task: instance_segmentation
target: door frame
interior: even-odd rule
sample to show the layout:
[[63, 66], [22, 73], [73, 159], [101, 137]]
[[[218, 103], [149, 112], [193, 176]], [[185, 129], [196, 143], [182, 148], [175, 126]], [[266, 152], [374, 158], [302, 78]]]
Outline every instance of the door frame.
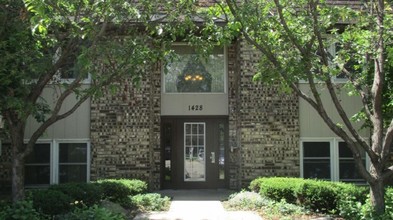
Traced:
[[[161, 174], [160, 180], [162, 189], [192, 189], [209, 188], [213, 189], [222, 188], [228, 188], [229, 186], [228, 158], [229, 152], [229, 139], [228, 116], [162, 116], [161, 119], [161, 161], [160, 168]], [[209, 137], [207, 131], [208, 127], [212, 127], [220, 122], [224, 122], [224, 179], [220, 180], [218, 175], [216, 180], [208, 179], [204, 182], [188, 182], [184, 181], [184, 123], [191, 123], [193, 122], [205, 122], [205, 129], [206, 135], [205, 144], [211, 143], [217, 141], [217, 137]], [[165, 167], [167, 162], [166, 159], [170, 154], [170, 175]], [[205, 151], [205, 162], [206, 160], [205, 168], [208, 169], [207, 161], [206, 159], [210, 158], [210, 153], [207, 152], [207, 145]], [[219, 153], [216, 149], [216, 162], [217, 170], [219, 173]], [[168, 129], [164, 126], [171, 126], [169, 134]], [[171, 152], [168, 155], [168, 145]], [[208, 175], [207, 171], [205, 175]]]

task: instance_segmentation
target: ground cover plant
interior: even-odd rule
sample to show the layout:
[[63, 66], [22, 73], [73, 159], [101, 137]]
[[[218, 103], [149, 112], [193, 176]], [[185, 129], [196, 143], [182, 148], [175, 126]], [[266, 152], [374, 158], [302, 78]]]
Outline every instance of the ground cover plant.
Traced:
[[161, 211], [168, 210], [170, 202], [169, 197], [162, 197], [158, 194], [152, 193], [147, 193], [147, 185], [144, 181], [133, 179], [105, 179], [90, 183], [69, 183], [49, 186], [47, 189], [39, 189], [29, 190], [26, 199], [17, 202], [13, 204], [11, 202], [1, 201], [0, 214], [0, 219], [14, 220], [27, 219], [38, 220], [42, 219], [71, 220], [83, 220], [87, 219], [102, 220], [113, 220], [132, 219], [138, 212], [153, 211]]
[[257, 213], [263, 217], [263, 219], [300, 219], [308, 217], [306, 216], [311, 216], [315, 217], [315, 215], [310, 215], [310, 212], [306, 209], [300, 206], [286, 202], [285, 199], [279, 201], [275, 201], [269, 198], [260, 195], [259, 193], [246, 191], [241, 191], [241, 192], [230, 195], [229, 199], [223, 203], [224, 207], [228, 210], [243, 211], [253, 211]]

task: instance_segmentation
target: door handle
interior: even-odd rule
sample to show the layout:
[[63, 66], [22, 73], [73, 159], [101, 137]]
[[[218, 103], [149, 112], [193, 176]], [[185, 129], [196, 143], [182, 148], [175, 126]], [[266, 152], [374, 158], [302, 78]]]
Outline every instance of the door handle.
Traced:
[[210, 155], [211, 163], [215, 163], [215, 152], [211, 152], [211, 157]]

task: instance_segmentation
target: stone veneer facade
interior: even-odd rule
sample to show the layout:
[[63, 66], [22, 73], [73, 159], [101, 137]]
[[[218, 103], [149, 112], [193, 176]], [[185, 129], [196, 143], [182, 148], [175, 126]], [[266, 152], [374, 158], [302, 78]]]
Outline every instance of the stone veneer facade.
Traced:
[[[228, 85], [229, 107], [229, 155], [227, 155], [229, 183], [229, 187], [233, 189], [244, 187], [253, 179], [259, 176], [300, 176], [298, 96], [288, 94], [281, 94], [277, 86], [269, 86], [252, 82], [258, 60], [258, 53], [243, 40], [237, 40], [228, 50]], [[125, 88], [117, 94], [106, 93], [104, 97], [91, 101], [91, 145], [92, 153], [91, 176], [92, 180], [104, 178], [137, 178], [147, 181], [152, 189], [160, 189], [161, 150], [160, 143], [160, 130], [161, 64], [156, 64], [143, 80], [140, 88], [134, 88], [127, 82], [121, 87]]]
[[[228, 67], [229, 125], [229, 147], [232, 149], [227, 157], [228, 165], [229, 187], [235, 189], [244, 187], [253, 179], [258, 176], [300, 176], [299, 133], [299, 101], [296, 95], [281, 94], [275, 86], [269, 86], [251, 82], [258, 60], [258, 53], [242, 40], [238, 40], [228, 50]], [[139, 178], [148, 181], [152, 189], [160, 188], [160, 168], [161, 164], [160, 133], [160, 106], [161, 74], [160, 67], [158, 63], [143, 80], [141, 88], [137, 89], [124, 85], [124, 89], [119, 94], [113, 95], [107, 91], [105, 96], [91, 102], [91, 155], [92, 159], [91, 170], [91, 180], [103, 178]], [[11, 152], [9, 143], [3, 133], [0, 138], [3, 142], [0, 157], [0, 193], [9, 193], [11, 184]], [[339, 1], [333, 0], [327, 2], [336, 5], [346, 5], [356, 8], [362, 7], [363, 2], [356, 0]]]

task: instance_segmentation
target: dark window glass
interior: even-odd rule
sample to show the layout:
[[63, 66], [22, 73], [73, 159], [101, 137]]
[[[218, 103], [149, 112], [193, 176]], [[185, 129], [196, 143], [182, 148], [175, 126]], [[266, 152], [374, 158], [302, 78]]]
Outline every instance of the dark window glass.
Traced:
[[303, 142], [303, 153], [304, 157], [303, 166], [303, 174], [304, 178], [312, 178], [327, 179], [331, 179], [330, 155], [330, 142]]
[[33, 151], [26, 157], [26, 164], [39, 163], [50, 163], [50, 144], [35, 144]]
[[59, 146], [59, 183], [72, 182], [86, 182], [87, 178], [87, 143], [60, 143]]
[[87, 148], [86, 143], [63, 143], [59, 144], [59, 162], [62, 163], [86, 163], [87, 157]]
[[310, 178], [327, 179], [331, 179], [330, 164], [330, 160], [328, 159], [314, 160], [309, 160], [305, 159], [303, 165], [304, 169], [303, 170], [304, 178]]
[[59, 168], [59, 183], [74, 182], [86, 182], [87, 178], [87, 165], [60, 165]]
[[[340, 181], [351, 182], [365, 182], [363, 178], [360, 175], [356, 168], [355, 161], [354, 162], [352, 151], [347, 147], [347, 143], [343, 142], [339, 142], [339, 177]], [[365, 165], [365, 152], [363, 150], [362, 154], [363, 162]]]
[[25, 166], [25, 186], [40, 185], [46, 185], [50, 184], [50, 143], [41, 143], [35, 145], [32, 152], [26, 157]]
[[30, 185], [46, 185], [50, 184], [50, 166], [49, 164], [47, 165], [26, 165], [25, 170], [25, 185], [29, 186]]
[[305, 157], [330, 157], [330, 142], [303, 142], [304, 156]]
[[339, 142], [339, 156], [342, 157], [348, 157], [352, 158], [353, 156], [352, 152], [351, 152], [350, 148], [347, 147], [347, 143], [343, 142]]

